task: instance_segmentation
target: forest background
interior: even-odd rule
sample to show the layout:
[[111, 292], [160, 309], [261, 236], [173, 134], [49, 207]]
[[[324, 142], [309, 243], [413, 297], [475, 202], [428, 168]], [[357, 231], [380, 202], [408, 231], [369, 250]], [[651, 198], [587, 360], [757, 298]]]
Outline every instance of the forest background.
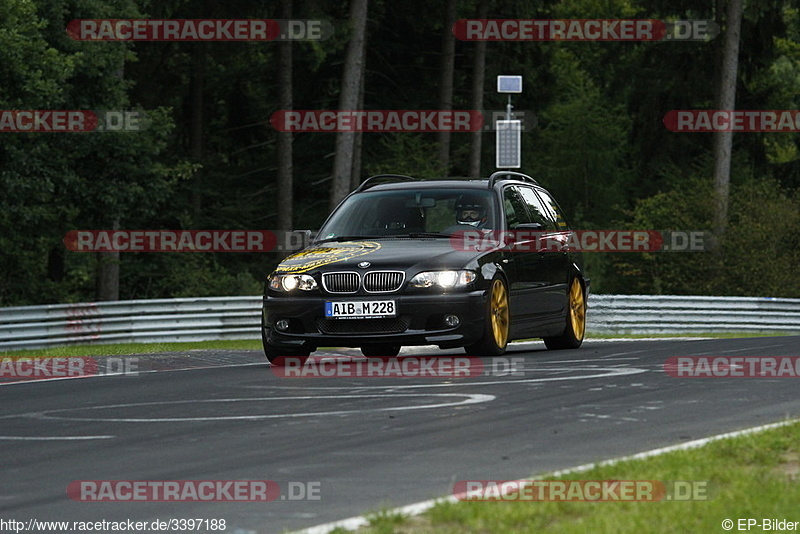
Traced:
[[[62, 241], [67, 231], [101, 229], [242, 230], [316, 229], [343, 194], [368, 175], [386, 172], [429, 178], [493, 173], [495, 134], [369, 133], [347, 136], [331, 133], [279, 134], [268, 121], [280, 109], [480, 109], [504, 111], [506, 97], [495, 92], [497, 74], [522, 74], [525, 92], [515, 96], [514, 106], [536, 116], [536, 127], [523, 134], [522, 168], [555, 194], [575, 229], [717, 230], [719, 243], [714, 251], [686, 253], [585, 253], [584, 257], [594, 293], [733, 295], [800, 297], [797, 268], [800, 263], [800, 136], [796, 133], [736, 133], [733, 138], [728, 205], [722, 234], [715, 226], [714, 133], [671, 133], [661, 121], [669, 110], [714, 109], [720, 97], [723, 36], [703, 41], [611, 42], [466, 42], [453, 38], [452, 21], [466, 18], [715, 20], [726, 30], [729, 0], [441, 0], [429, 1], [353, 0], [349, 2], [234, 0], [224, 2], [172, 0], [5, 0], [0, 3], [0, 110], [144, 110], [152, 123], [145, 131], [111, 133], [0, 133], [0, 306], [103, 300], [260, 294], [265, 276], [281, 258], [274, 253], [80, 253], [68, 251]], [[769, 0], [743, 3], [736, 81], [736, 110], [797, 110], [800, 97], [800, 16], [798, 0]], [[70, 20], [102, 18], [212, 19], [283, 18], [326, 20], [334, 30], [329, 39], [286, 42], [91, 42], [71, 40], [65, 30]]]

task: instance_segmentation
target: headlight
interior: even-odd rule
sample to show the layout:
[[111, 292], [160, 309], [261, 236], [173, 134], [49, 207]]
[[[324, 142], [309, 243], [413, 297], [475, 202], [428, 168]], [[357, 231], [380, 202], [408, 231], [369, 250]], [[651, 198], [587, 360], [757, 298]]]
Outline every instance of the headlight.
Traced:
[[281, 291], [290, 292], [296, 289], [307, 291], [317, 290], [318, 286], [314, 278], [306, 274], [288, 274], [282, 275], [278, 274], [274, 274], [269, 277], [268, 283], [269, 288], [275, 291]]
[[444, 271], [430, 271], [422, 272], [414, 276], [410, 282], [411, 286], [417, 288], [427, 288], [436, 286], [441, 289], [446, 289], [461, 288], [465, 287], [476, 279], [476, 275], [473, 271], [467, 270], [446, 270]]

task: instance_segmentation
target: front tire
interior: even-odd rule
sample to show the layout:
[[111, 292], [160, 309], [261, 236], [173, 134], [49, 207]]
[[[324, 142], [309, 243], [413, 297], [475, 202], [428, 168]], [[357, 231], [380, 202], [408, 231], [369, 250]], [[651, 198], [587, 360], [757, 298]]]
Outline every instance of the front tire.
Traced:
[[505, 353], [508, 342], [510, 326], [510, 314], [508, 292], [506, 284], [500, 276], [493, 278], [485, 313], [485, 323], [483, 336], [476, 344], [464, 347], [468, 355], [489, 356], [498, 356]]
[[586, 305], [585, 290], [579, 278], [574, 277], [571, 282], [569, 291], [565, 330], [560, 336], [548, 337], [543, 338], [546, 347], [551, 350], [568, 349], [574, 349], [580, 347], [583, 341], [585, 333], [586, 315]]

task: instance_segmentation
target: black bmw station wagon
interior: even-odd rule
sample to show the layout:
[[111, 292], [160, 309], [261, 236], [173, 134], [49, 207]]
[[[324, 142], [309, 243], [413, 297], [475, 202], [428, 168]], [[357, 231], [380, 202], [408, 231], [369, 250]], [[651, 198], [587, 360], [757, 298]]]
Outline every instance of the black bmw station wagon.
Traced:
[[570, 230], [555, 199], [531, 177], [517, 172], [498, 171], [486, 179], [419, 180], [402, 175], [381, 175], [368, 178], [333, 211], [307, 248], [284, 259], [267, 278], [262, 313], [262, 339], [267, 358], [271, 361], [283, 356], [305, 357], [322, 346], [359, 347], [365, 356], [396, 356], [403, 345], [435, 345], [441, 348], [463, 347], [470, 356], [503, 354], [510, 340], [542, 337], [549, 349], [578, 348], [584, 337], [588, 285], [578, 256], [566, 246]]

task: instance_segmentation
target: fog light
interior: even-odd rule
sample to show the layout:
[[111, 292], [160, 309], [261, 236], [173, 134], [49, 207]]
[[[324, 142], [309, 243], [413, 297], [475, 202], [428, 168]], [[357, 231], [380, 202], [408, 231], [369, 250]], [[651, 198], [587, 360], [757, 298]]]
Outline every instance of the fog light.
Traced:
[[454, 327], [459, 325], [460, 323], [460, 319], [455, 315], [447, 314], [449, 315], [445, 315], [444, 320], [445, 324], [449, 327]]
[[288, 320], [282, 319], [278, 321], [277, 321], [275, 325], [277, 330], [282, 331], [287, 331], [289, 328], [289, 324]]

